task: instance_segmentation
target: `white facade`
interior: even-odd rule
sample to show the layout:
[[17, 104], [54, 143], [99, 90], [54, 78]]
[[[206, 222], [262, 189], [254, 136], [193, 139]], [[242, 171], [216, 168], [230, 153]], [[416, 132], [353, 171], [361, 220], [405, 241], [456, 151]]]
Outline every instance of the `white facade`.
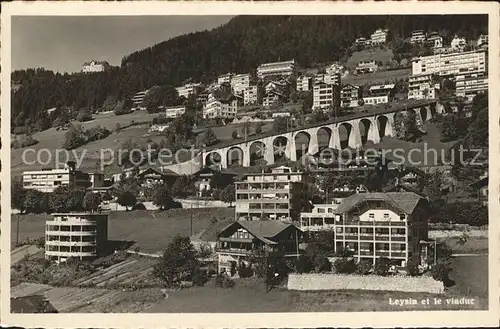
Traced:
[[290, 117], [291, 115], [291, 113], [289, 112], [276, 112], [272, 114], [272, 118], [283, 117]]
[[218, 117], [225, 118], [232, 118], [236, 117], [237, 112], [237, 108], [238, 108], [236, 99], [231, 100], [227, 102], [224, 102], [215, 98], [213, 94], [210, 94], [207, 102], [203, 109], [203, 118], [214, 118]]
[[390, 99], [389, 95], [379, 95], [375, 96], [369, 96], [363, 97], [364, 103], [367, 105], [371, 105], [384, 104], [388, 103]]
[[373, 60], [367, 60], [365, 61], [360, 61], [357, 66], [355, 70], [355, 72], [359, 74], [368, 73], [372, 73], [378, 71], [378, 64]]
[[189, 83], [179, 87], [176, 87], [179, 97], [189, 98], [189, 95], [196, 93], [196, 91], [197, 87], [201, 85], [201, 83]]
[[218, 85], [220, 85], [224, 83], [231, 83], [231, 82], [233, 75], [232, 73], [228, 73], [219, 76], [217, 82]]
[[313, 86], [313, 109], [319, 108], [324, 109], [333, 106], [334, 100], [334, 85], [330, 84], [320, 83]]
[[371, 44], [374, 45], [385, 44], [387, 40], [388, 31], [390, 31], [387, 29], [377, 29], [371, 36], [370, 41], [371, 39]]
[[341, 78], [339, 73], [334, 73], [332, 74], [319, 74], [315, 75], [314, 80], [314, 84], [322, 83], [336, 85], [340, 85], [341, 81]]
[[436, 91], [439, 87], [439, 84], [435, 82], [433, 78], [433, 74], [422, 74], [418, 75], [413, 75], [409, 77], [408, 99], [436, 99]]
[[300, 229], [305, 232], [307, 231], [312, 232], [334, 230], [335, 228], [335, 215], [334, 211], [338, 206], [341, 203], [342, 199], [336, 199], [330, 204], [314, 204], [311, 212], [301, 212], [301, 225]]
[[269, 76], [297, 76], [297, 64], [294, 59], [289, 61], [279, 62], [261, 64], [257, 69], [257, 78], [262, 79]]
[[108, 63], [104, 61], [99, 61], [93, 60], [93, 61], [86, 63], [85, 62], [82, 66], [82, 72], [84, 73], [88, 73], [103, 72], [109, 69], [109, 63]]
[[342, 86], [341, 93], [341, 105], [342, 107], [346, 107], [353, 108], [358, 107], [358, 102], [361, 97], [360, 92], [360, 88], [359, 86], [349, 85], [350, 84]]
[[230, 82], [232, 87], [235, 94], [241, 95], [245, 90], [245, 89], [250, 87], [250, 74], [246, 73], [248, 74], [239, 74], [232, 77]]
[[471, 51], [469, 52], [454, 53], [444, 54], [440, 54], [415, 58], [412, 61], [412, 75], [417, 75], [425, 73], [436, 73], [442, 76], [455, 75], [461, 72], [476, 71], [485, 72], [487, 67], [486, 64], [486, 53], [483, 51]]
[[466, 45], [467, 45], [467, 42], [465, 38], [461, 37], [455, 35], [451, 41], [450, 45], [453, 50], [458, 51], [462, 51], [464, 50]]
[[261, 104], [265, 107], [270, 107], [275, 104], [278, 104], [281, 98], [281, 95], [277, 92], [273, 90], [271, 90], [264, 95], [263, 100], [263, 104]]
[[326, 73], [331, 75], [333, 74], [340, 73], [344, 70], [344, 66], [343, 66], [338, 63], [333, 63], [325, 69]]
[[422, 43], [425, 41], [426, 37], [426, 35], [424, 31], [422, 30], [416, 30], [412, 32], [410, 41], [412, 44], [417, 43]]
[[356, 39], [355, 42], [356, 45], [363, 46], [367, 44], [367, 39], [363, 37], [360, 37]]
[[456, 96], [461, 97], [465, 97], [468, 101], [472, 101], [472, 100], [477, 94], [486, 92], [488, 89], [488, 78], [485, 72], [473, 71], [475, 72], [469, 72], [459, 73], [456, 77]]
[[258, 87], [256, 86], [250, 86], [246, 88], [245, 88], [243, 92], [243, 99], [245, 107], [247, 105], [257, 104], [258, 100]]
[[305, 76], [300, 76], [299, 78], [298, 76], [296, 83], [296, 87], [297, 91], [309, 91], [311, 88], [311, 77]]
[[67, 167], [63, 169], [55, 169], [32, 171], [27, 171], [23, 172], [23, 187], [26, 189], [34, 189], [42, 192], [49, 193], [53, 191], [60, 186], [63, 186], [77, 188], [86, 188], [90, 186], [90, 180], [89, 175], [80, 171]]
[[133, 107], [142, 109], [143, 107], [142, 105], [145, 98], [148, 92], [148, 90], [144, 90], [146, 91], [141, 91], [135, 94], [132, 98]]
[[433, 48], [442, 48], [443, 46], [443, 37], [437, 34], [431, 34], [426, 38], [426, 42]]
[[171, 107], [165, 108], [165, 116], [168, 118], [175, 118], [179, 117], [183, 114], [184, 114], [186, 110], [185, 106], [177, 106], [175, 107]]

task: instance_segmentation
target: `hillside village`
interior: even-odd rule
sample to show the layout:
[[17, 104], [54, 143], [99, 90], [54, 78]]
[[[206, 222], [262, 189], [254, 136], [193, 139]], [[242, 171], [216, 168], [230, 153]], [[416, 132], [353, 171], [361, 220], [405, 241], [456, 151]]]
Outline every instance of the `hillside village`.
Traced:
[[[367, 35], [356, 35], [343, 58], [306, 68], [292, 56], [256, 64], [255, 71], [220, 71], [214, 80], [188, 78], [177, 85], [164, 84], [107, 96], [102, 104], [82, 107], [60, 103], [30, 118], [21, 110], [13, 119], [11, 150], [13, 229], [12, 295], [18, 304], [34, 296], [50, 296], [35, 312], [110, 311], [179, 311], [164, 300], [200, 311], [209, 306], [196, 306], [195, 299], [211, 298], [214, 289], [232, 290], [219, 306], [225, 312], [241, 292], [268, 305], [267, 296], [290, 298], [288, 291], [323, 290], [306, 278], [316, 275], [331, 276], [340, 302], [329, 304], [328, 310], [341, 310], [346, 300], [358, 311], [366, 307], [344, 291], [379, 290], [389, 295], [403, 291], [416, 296], [446, 294], [460, 301], [444, 308], [464, 307], [461, 301], [471, 297], [479, 301], [474, 307], [483, 308], [487, 300], [487, 287], [470, 287], [469, 275], [486, 284], [484, 273], [473, 272], [460, 254], [478, 254], [470, 261], [487, 265], [488, 181], [488, 35], [483, 33], [468, 39], [454, 31], [442, 35], [436, 30], [414, 30], [396, 38], [394, 30], [380, 26]], [[75, 79], [98, 79], [116, 70], [104, 60], [85, 62]], [[108, 308], [98, 303], [85, 305], [90, 292], [103, 295], [123, 289]], [[29, 148], [33, 154], [49, 148], [42, 165], [21, 162]], [[72, 310], [55, 296], [65, 293], [83, 294]], [[13, 95], [24, 92], [22, 73], [13, 73]], [[164, 148], [181, 155], [168, 165], [159, 162]], [[77, 152], [65, 160], [54, 157], [56, 149]], [[374, 293], [369, 307], [380, 307], [382, 297]], [[404, 162], [383, 150], [403, 150]], [[143, 301], [142, 307], [122, 301], [132, 296]], [[117, 150], [110, 158], [102, 158], [102, 149]], [[462, 150], [481, 149], [479, 156], [468, 151], [455, 161]], [[427, 159], [427, 148], [437, 150], [435, 158]], [[192, 155], [184, 151], [192, 146], [201, 151]], [[318, 297], [331, 293], [315, 291]], [[367, 281], [365, 288], [355, 285]]]

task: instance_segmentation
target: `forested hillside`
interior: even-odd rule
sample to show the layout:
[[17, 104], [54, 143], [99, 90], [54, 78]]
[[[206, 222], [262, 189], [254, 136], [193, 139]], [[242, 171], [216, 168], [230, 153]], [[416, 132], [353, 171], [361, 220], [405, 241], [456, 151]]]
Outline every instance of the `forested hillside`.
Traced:
[[110, 94], [120, 100], [155, 85], [179, 85], [188, 78], [206, 83], [221, 73], [234, 72], [253, 72], [260, 63], [296, 58], [301, 67], [308, 67], [341, 59], [349, 55], [349, 49], [356, 37], [368, 37], [375, 29], [384, 27], [390, 29], [394, 41], [406, 37], [415, 29], [435, 30], [445, 35], [458, 33], [471, 40], [482, 33], [487, 33], [487, 15], [435, 16], [238, 16], [225, 25], [213, 30], [183, 35], [125, 56], [120, 67], [104, 73], [86, 74], [58, 74], [41, 69], [34, 69], [12, 72], [12, 80], [16, 86], [16, 92], [12, 91], [12, 127], [29, 126], [32, 131], [46, 129], [54, 119], [46, 116], [43, 110], [58, 106], [66, 106], [78, 109], [87, 107], [96, 108], [101, 106]]

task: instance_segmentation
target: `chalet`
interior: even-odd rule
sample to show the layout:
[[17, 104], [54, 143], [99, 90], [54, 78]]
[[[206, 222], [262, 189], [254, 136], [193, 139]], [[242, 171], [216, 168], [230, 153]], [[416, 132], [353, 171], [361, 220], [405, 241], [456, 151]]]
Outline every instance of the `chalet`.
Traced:
[[303, 233], [299, 228], [292, 224], [285, 223], [280, 221], [235, 221], [223, 229], [218, 235], [216, 251], [218, 255], [218, 271], [234, 274], [241, 263], [248, 265], [251, 257], [267, 256], [286, 257], [299, 257], [298, 245]]
[[176, 173], [168, 169], [157, 169], [150, 167], [140, 171], [137, 177], [141, 185], [151, 185], [156, 183], [160, 183], [164, 182], [169, 184], [173, 184], [179, 175]]
[[213, 188], [212, 181], [216, 188], [221, 189], [233, 183], [234, 179], [237, 174], [233, 173], [220, 171], [208, 166], [206, 166], [195, 174], [196, 179], [195, 184], [195, 188], [198, 192], [201, 197], [204, 190], [205, 191], [209, 191]]

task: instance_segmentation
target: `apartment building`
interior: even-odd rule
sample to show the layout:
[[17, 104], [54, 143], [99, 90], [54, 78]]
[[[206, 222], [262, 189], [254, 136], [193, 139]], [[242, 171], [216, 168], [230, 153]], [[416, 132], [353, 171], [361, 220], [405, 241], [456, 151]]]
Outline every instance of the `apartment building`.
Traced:
[[234, 93], [238, 95], [242, 95], [246, 89], [250, 87], [250, 81], [251, 77], [249, 73], [245, 74], [240, 74], [232, 76], [231, 80], [230, 81], [231, 86], [233, 89]]
[[279, 77], [293, 76], [297, 76], [298, 66], [295, 60], [289, 60], [291, 61], [278, 62], [261, 64], [257, 69], [257, 77], [263, 81], [265, 78], [281, 76]]
[[345, 67], [336, 62], [333, 63], [325, 69], [326, 73], [331, 75], [335, 74], [340, 73], [345, 69]]
[[308, 76], [300, 76], [299, 78], [298, 76], [296, 83], [296, 87], [297, 91], [302, 92], [311, 90], [312, 84], [312, 78]]
[[477, 41], [476, 46], [480, 48], [485, 46], [487, 47], [489, 39], [487, 33], [486, 35], [482, 34], [478, 37]]
[[481, 71], [470, 71], [468, 72], [463, 72], [456, 75], [455, 83], [456, 89], [456, 96], [461, 97], [465, 97], [468, 101], [472, 101], [474, 97], [480, 93], [485, 93], [488, 89], [488, 78], [486, 73]]
[[330, 74], [326, 73], [328, 74], [318, 74], [314, 76], [314, 85], [321, 83], [336, 85], [340, 85], [341, 83], [341, 78], [340, 73], [334, 73]]
[[245, 106], [248, 105], [253, 105], [258, 103], [258, 87], [256, 86], [250, 86], [246, 88], [245, 88], [243, 92], [243, 101]]
[[238, 101], [234, 95], [230, 94], [222, 96], [214, 95], [215, 92], [209, 95], [207, 102], [203, 108], [203, 118], [218, 118], [216, 117], [224, 118], [232, 118], [236, 117], [237, 112], [238, 108]]
[[189, 83], [179, 87], [176, 87], [179, 97], [183, 97], [187, 99], [191, 94], [196, 94], [199, 86], [201, 86], [201, 83]]
[[300, 229], [304, 232], [313, 232], [329, 230], [335, 230], [335, 210], [341, 203], [343, 199], [339, 198], [335, 198], [330, 204], [314, 204], [313, 209], [309, 212], [301, 212], [300, 216], [301, 218], [300, 225]]
[[263, 103], [261, 104], [265, 107], [270, 107], [275, 104], [279, 104], [283, 99], [284, 98], [282, 94], [274, 90], [267, 91], [263, 98]]
[[131, 100], [133, 104], [132, 107], [132, 108], [139, 109], [145, 109], [143, 105], [144, 100], [149, 90], [145, 90], [137, 93], [133, 96]]
[[465, 48], [467, 44], [466, 38], [455, 35], [452, 39], [450, 43], [450, 46], [452, 50], [457, 51], [464, 51]]
[[354, 252], [354, 257], [358, 260], [367, 259], [373, 262], [380, 257], [387, 257], [397, 264], [397, 266], [405, 267], [411, 256], [416, 257], [421, 264], [425, 263], [427, 251], [428, 229], [428, 215], [427, 200], [414, 193], [408, 192], [390, 192], [386, 193], [359, 193], [346, 198], [335, 210], [335, 250], [348, 249]]
[[388, 29], [378, 29], [371, 35], [370, 40], [372, 45], [376, 45], [385, 44], [387, 41], [387, 39], [389, 31]]
[[482, 50], [473, 51], [457, 53], [438, 54], [414, 58], [412, 61], [412, 75], [417, 75], [425, 73], [436, 73], [442, 76], [448, 76], [452, 77], [459, 73], [471, 71], [487, 72], [487, 67], [486, 52]]
[[84, 212], [80, 213], [56, 213], [52, 214], [52, 218], [46, 221], [45, 230], [45, 258], [59, 262], [65, 262], [68, 258], [87, 259], [94, 259], [102, 256], [106, 253], [108, 237], [108, 214], [104, 213], [93, 213]]
[[345, 107], [354, 108], [359, 106], [359, 100], [362, 99], [362, 91], [360, 87], [354, 85], [348, 84], [342, 86], [340, 93], [341, 93], [341, 107]]
[[42, 192], [49, 193], [53, 191], [60, 186], [64, 186], [72, 188], [86, 188], [90, 186], [90, 179], [88, 174], [75, 169], [75, 162], [68, 162], [63, 169], [44, 169], [36, 171], [27, 171], [23, 172], [23, 187], [26, 189], [35, 189]]
[[413, 75], [409, 77], [408, 95], [408, 99], [433, 99], [437, 98], [437, 91], [440, 87], [438, 79], [436, 74], [428, 73]]
[[225, 73], [227, 74], [223, 74], [219, 76], [218, 75], [217, 84], [220, 85], [224, 83], [229, 83], [230, 85], [233, 75], [235, 74], [229, 73]]
[[302, 191], [305, 174], [302, 172], [294, 172], [288, 167], [283, 166], [274, 168], [270, 172], [254, 173], [247, 174], [242, 182], [235, 182], [236, 197], [235, 206], [235, 214], [236, 220], [259, 220], [264, 219], [287, 221], [298, 221], [300, 212], [302, 205]]
[[167, 107], [163, 110], [165, 110], [165, 117], [168, 118], [177, 118], [184, 114], [186, 111], [186, 107], [184, 106], [175, 106], [173, 107]]
[[340, 104], [340, 86], [338, 85], [322, 83], [317, 83], [313, 88], [313, 109], [318, 109], [337, 108]]
[[376, 85], [372, 86], [368, 89], [368, 93], [363, 97], [364, 103], [367, 105], [372, 105], [383, 104], [388, 103], [393, 100], [395, 93], [395, 84], [387, 84], [383, 85]]
[[373, 60], [367, 60], [365, 61], [360, 61], [355, 69], [355, 74], [361, 74], [372, 73], [378, 71], [378, 64]]
[[413, 30], [411, 34], [410, 43], [414, 44], [418, 43], [422, 43], [425, 41], [426, 37], [426, 35], [424, 31], [422, 30]]
[[293, 257], [298, 257], [300, 253], [298, 248], [303, 232], [294, 225], [276, 221], [262, 221], [258, 222], [244, 221], [236, 221], [223, 229], [218, 235], [216, 249], [218, 257], [218, 269], [219, 273], [223, 272], [229, 275], [236, 275], [238, 268], [242, 262], [249, 267], [251, 258], [262, 256], [269, 256], [282, 258]]
[[367, 40], [367, 39], [363, 37], [358, 37], [360, 38], [356, 38], [355, 43], [356, 46], [364, 46], [368, 44], [366, 43], [370, 43], [370, 40]]
[[103, 72], [107, 71], [110, 67], [109, 63], [105, 61], [99, 61], [93, 60], [89, 62], [85, 62], [82, 66], [82, 70], [80, 70], [84, 73], [88, 73]]

